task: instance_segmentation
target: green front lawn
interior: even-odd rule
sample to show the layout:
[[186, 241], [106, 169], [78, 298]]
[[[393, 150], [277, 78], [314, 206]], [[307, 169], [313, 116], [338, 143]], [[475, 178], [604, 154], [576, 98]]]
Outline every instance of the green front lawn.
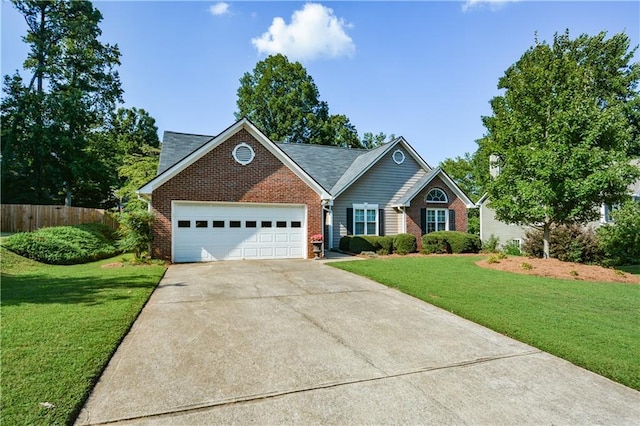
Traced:
[[5, 425], [24, 424], [65, 424], [73, 421], [96, 380], [164, 273], [165, 265], [116, 267], [122, 256], [88, 264], [69, 266], [54, 266], [37, 263], [0, 248], [2, 278], [0, 285], [2, 330], [1, 339], [1, 423]]
[[362, 261], [330, 263], [332, 266], [362, 275], [411, 295], [456, 314], [557, 356], [640, 391], [640, 285], [601, 283], [554, 279], [484, 269], [474, 264], [481, 256], [435, 256], [428, 257], [386, 258]]

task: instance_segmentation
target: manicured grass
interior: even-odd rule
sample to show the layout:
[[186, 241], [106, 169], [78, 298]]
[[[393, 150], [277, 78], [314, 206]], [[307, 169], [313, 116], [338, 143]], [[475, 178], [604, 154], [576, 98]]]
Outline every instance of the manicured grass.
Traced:
[[[165, 265], [111, 267], [103, 268], [103, 265], [120, 261], [121, 257], [76, 266], [54, 266], [37, 263], [1, 248], [1, 304], [0, 311], [2, 323], [1, 348], [1, 423], [5, 425], [48, 424], [65, 424], [73, 421], [87, 396], [115, 349], [130, 327], [165, 271]], [[46, 403], [53, 404], [53, 408], [45, 408]]]
[[471, 256], [436, 256], [430, 257], [388, 258], [360, 261], [330, 263], [335, 267], [368, 277], [499, 332], [543, 350], [630, 387], [640, 390], [640, 285], [601, 283], [554, 279], [484, 269], [473, 264], [483, 257]]

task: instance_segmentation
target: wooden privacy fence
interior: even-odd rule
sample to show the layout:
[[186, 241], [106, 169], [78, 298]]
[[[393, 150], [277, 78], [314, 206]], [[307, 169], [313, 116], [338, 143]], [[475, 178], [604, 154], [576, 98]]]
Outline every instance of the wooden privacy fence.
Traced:
[[1, 215], [1, 232], [25, 232], [34, 230], [45, 227], [71, 225], [75, 225], [85, 223], [101, 222], [114, 229], [118, 229], [118, 223], [114, 215], [101, 209], [48, 205], [30, 205], [2, 204], [0, 213]]

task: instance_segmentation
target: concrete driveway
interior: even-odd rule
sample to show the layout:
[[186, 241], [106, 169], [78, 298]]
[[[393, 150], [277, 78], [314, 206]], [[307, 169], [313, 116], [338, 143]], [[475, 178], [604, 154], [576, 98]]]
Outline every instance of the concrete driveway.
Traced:
[[245, 424], [612, 424], [637, 424], [640, 420], [640, 393], [382, 285], [314, 261], [243, 261], [172, 265], [106, 369], [77, 420], [77, 424]]

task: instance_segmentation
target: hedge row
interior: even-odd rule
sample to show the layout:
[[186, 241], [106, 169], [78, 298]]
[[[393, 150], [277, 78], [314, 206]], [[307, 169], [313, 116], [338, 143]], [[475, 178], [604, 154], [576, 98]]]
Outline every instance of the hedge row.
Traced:
[[20, 255], [44, 263], [66, 265], [84, 263], [111, 257], [121, 252], [116, 246], [117, 234], [107, 226], [98, 223], [69, 226], [63, 226], [42, 228], [33, 232], [18, 233], [4, 239], [3, 244], [6, 248]]
[[439, 231], [426, 234], [422, 238], [422, 252], [426, 254], [439, 253], [478, 253], [482, 246], [481, 241], [478, 235], [455, 231]]
[[371, 252], [375, 252], [379, 254], [390, 254], [394, 253], [401, 254], [407, 254], [416, 251], [416, 238], [411, 234], [400, 234], [393, 236], [345, 236], [341, 238], [339, 247], [342, 251], [354, 253]]

